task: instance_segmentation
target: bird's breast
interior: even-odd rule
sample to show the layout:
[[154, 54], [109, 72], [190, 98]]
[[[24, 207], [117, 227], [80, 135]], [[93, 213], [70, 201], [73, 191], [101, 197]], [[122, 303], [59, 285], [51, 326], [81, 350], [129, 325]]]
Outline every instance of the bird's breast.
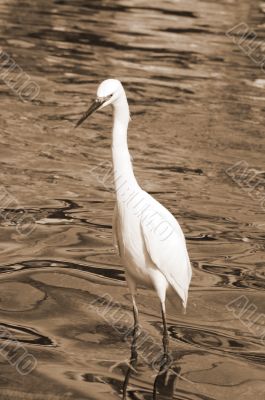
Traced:
[[121, 255], [122, 262], [126, 270], [135, 281], [147, 286], [151, 285], [149, 269], [153, 268], [153, 264], [147, 252], [141, 229], [140, 221], [139, 217], [130, 208], [124, 209], [124, 205], [120, 205], [118, 208], [117, 219], [117, 232], [118, 236], [117, 238]]

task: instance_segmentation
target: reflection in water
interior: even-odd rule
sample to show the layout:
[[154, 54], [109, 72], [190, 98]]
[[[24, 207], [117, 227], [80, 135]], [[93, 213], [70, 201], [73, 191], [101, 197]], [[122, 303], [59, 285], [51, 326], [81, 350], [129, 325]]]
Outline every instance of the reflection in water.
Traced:
[[[158, 392], [165, 395], [170, 396], [170, 397], [174, 395], [174, 384], [172, 387], [172, 379], [170, 379], [170, 375], [172, 378], [171, 369], [172, 361], [169, 352], [165, 353], [165, 351], [161, 360], [161, 364], [158, 372], [155, 378], [153, 388], [153, 400], [157, 400], [157, 394]], [[178, 368], [179, 373], [181, 369], [182, 368]], [[173, 384], [174, 383], [176, 376], [173, 380]]]
[[163, 323], [163, 354], [162, 358], [160, 362], [161, 363], [158, 374], [156, 377], [154, 384], [153, 395], [154, 400], [156, 400], [157, 396], [157, 388], [159, 383], [161, 383], [161, 378], [165, 380], [168, 371], [170, 367], [172, 361], [171, 358], [169, 351], [169, 339], [167, 327], [165, 311], [163, 306], [161, 306], [162, 317]]
[[[262, 41], [264, 34], [264, 14], [256, 2], [224, 0], [218, 2], [187, 0], [151, 3], [134, 0], [103, 1], [27, 0], [8, 0], [0, 4], [1, 46], [40, 87], [40, 96], [32, 103], [23, 103], [0, 81], [1, 105], [1, 164], [0, 175], [1, 185], [16, 198], [19, 206], [0, 203], [0, 301], [1, 323], [12, 335], [12, 342], [21, 341], [26, 350], [37, 359], [37, 367], [28, 376], [21, 376], [5, 358], [1, 359], [0, 397], [6, 399], [99, 400], [120, 398], [126, 371], [118, 365], [128, 355], [128, 340], [121, 333], [130, 329], [131, 319], [118, 320], [120, 315], [130, 315], [131, 302], [125, 284], [123, 268], [113, 250], [111, 229], [114, 204], [110, 166], [110, 121], [108, 116], [99, 113], [97, 118], [74, 132], [73, 127], [80, 109], [85, 108], [98, 83], [108, 77], [118, 78], [124, 83], [132, 113], [129, 138], [137, 178], [142, 187], [165, 205], [179, 220], [187, 237], [194, 273], [187, 312], [183, 317], [178, 308], [169, 304], [167, 317], [172, 366], [155, 379], [151, 363], [146, 362], [138, 348], [137, 365], [129, 370], [127, 398], [151, 400], [155, 386], [158, 399], [168, 398], [184, 400], [264, 399], [264, 325], [261, 317], [264, 313], [264, 209], [223, 172], [240, 160], [246, 160], [251, 168], [263, 170], [264, 149], [263, 92], [254, 82], [262, 77], [259, 68], [235, 46], [224, 33], [242, 20], [256, 29]], [[140, 325], [152, 340], [155, 347], [161, 349], [161, 323], [158, 299], [148, 290], [139, 290]], [[25, 210], [36, 220], [36, 228], [30, 236], [22, 238], [15, 229], [15, 216]], [[230, 311], [227, 305], [243, 295], [255, 313], [240, 314], [240, 310]], [[107, 313], [101, 313], [90, 305], [104, 294], [110, 296], [114, 305]], [[0, 337], [3, 347], [7, 337]]]
[[133, 309], [134, 323], [132, 334], [131, 353], [131, 355], [128, 368], [125, 377], [123, 385], [123, 400], [127, 400], [127, 389], [132, 371], [136, 372], [137, 361], [138, 357], [137, 348], [137, 339], [140, 334], [139, 319], [138, 310], [136, 305], [134, 296], [132, 296], [133, 305]]
[[[160, 358], [151, 366], [157, 371], [157, 373], [154, 379], [152, 398], [153, 400], [157, 400], [158, 393], [162, 395], [164, 399], [165, 398], [173, 398], [174, 394], [176, 391], [176, 382], [178, 377], [180, 376], [181, 368], [180, 366], [176, 366], [177, 359], [175, 356], [174, 363], [174, 368], [172, 365], [172, 359], [168, 349], [164, 350], [164, 351]], [[138, 359], [137, 340], [140, 335], [139, 327], [138, 323], [138, 319], [136, 317], [134, 328], [132, 334], [131, 350], [131, 354], [129, 364], [127, 370], [125, 374], [124, 379], [122, 390], [123, 396], [122, 395], [123, 400], [127, 400], [127, 392], [130, 380], [132, 374], [137, 374], [137, 361]]]
[[178, 394], [178, 391], [177, 384], [181, 371], [181, 366], [177, 367], [171, 368], [169, 364], [168, 367], [164, 368], [163, 372], [159, 372], [156, 377], [154, 383], [153, 394], [153, 398], [154, 400], [158, 399], [157, 392], [160, 394], [159, 398], [165, 398], [172, 399], [174, 398], [174, 394]]
[[134, 329], [131, 347], [131, 355], [129, 363], [127, 370], [125, 374], [122, 391], [123, 393], [123, 400], [126, 400], [127, 398], [127, 391], [130, 379], [132, 373], [137, 373], [136, 369], [137, 367], [137, 361], [138, 357], [137, 348], [137, 342], [136, 344], [137, 338], [137, 331], [138, 330]]

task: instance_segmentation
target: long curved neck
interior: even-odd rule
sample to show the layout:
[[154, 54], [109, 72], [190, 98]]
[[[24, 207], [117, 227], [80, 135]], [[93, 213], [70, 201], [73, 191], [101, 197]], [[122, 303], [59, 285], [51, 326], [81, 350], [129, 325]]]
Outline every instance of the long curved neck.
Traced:
[[132, 166], [131, 159], [128, 148], [127, 138], [127, 134], [128, 126], [130, 118], [129, 109], [127, 99], [125, 93], [113, 104], [113, 121], [112, 144], [112, 153], [114, 176], [114, 180], [117, 197], [125, 190], [132, 190], [138, 185], [134, 175]]

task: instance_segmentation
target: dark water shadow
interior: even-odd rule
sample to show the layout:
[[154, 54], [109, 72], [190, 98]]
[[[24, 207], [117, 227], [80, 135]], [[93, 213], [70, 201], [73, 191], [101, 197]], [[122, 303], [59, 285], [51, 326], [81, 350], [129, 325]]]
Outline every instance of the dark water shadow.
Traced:
[[[152, 400], [164, 399], [173, 399], [179, 377], [181, 372], [181, 368], [178, 364], [173, 367], [172, 362], [173, 361], [170, 357], [166, 361], [162, 361], [159, 371], [155, 377], [153, 385], [153, 395]], [[174, 360], [175, 363], [178, 360]]]
[[[157, 362], [155, 366], [153, 364], [152, 366], [157, 372], [154, 379], [152, 390], [152, 395], [148, 395], [148, 399], [156, 400], [161, 399], [173, 399], [176, 392], [177, 382], [179, 380], [181, 372], [181, 368], [180, 364], [181, 356], [175, 357], [173, 361], [173, 359], [170, 353], [166, 354], [162, 354], [161, 358]], [[125, 400], [137, 398], [134, 395], [134, 391], [128, 389], [129, 387], [131, 377], [135, 374], [137, 374], [137, 364], [139, 355], [137, 349], [137, 338], [141, 335], [137, 332], [135, 336], [133, 333], [133, 336], [131, 346], [131, 354], [128, 367], [124, 375], [124, 379], [122, 387], [122, 399]]]

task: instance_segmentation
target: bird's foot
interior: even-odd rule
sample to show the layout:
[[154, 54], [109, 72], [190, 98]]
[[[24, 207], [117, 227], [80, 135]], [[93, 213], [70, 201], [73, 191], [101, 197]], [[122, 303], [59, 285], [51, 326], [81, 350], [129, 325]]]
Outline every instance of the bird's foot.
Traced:
[[137, 373], [137, 371], [132, 364], [132, 360], [130, 361], [126, 359], [127, 360], [121, 361], [120, 361], [116, 363], [109, 368], [109, 371], [112, 373], [114, 369], [120, 367], [127, 366], [127, 368], [130, 368], [136, 375]]
[[172, 358], [168, 352], [166, 353], [164, 353], [162, 358], [162, 362], [161, 365], [170, 365], [172, 361]]
[[160, 360], [159, 367], [159, 371], [157, 375], [157, 376], [165, 374], [170, 368], [172, 364], [173, 361], [171, 355], [168, 353], [164, 353], [161, 358]]

